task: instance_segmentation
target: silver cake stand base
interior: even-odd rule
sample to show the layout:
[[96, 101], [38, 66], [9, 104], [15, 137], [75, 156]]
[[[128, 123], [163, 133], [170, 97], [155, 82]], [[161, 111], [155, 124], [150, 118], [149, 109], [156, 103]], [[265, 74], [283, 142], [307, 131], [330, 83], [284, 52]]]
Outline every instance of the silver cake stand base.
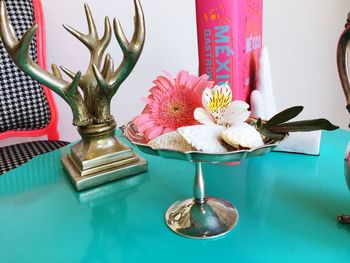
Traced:
[[230, 231], [238, 223], [238, 214], [237, 209], [228, 202], [224, 200], [210, 197], [207, 197], [204, 203], [200, 203], [194, 198], [178, 201], [171, 205], [167, 211], [165, 216], [166, 222], [169, 228], [178, 234], [187, 237], [201, 239], [215, 238], [223, 235]]
[[196, 151], [185, 152], [163, 149], [154, 149], [148, 145], [143, 135], [139, 133], [131, 123], [123, 129], [125, 137], [127, 138], [143, 152], [149, 154], [166, 158], [177, 159], [192, 162], [196, 164], [196, 169], [193, 187], [193, 197], [188, 199], [176, 202], [169, 207], [165, 215], [165, 219], [166, 223], [171, 230], [180, 235], [191, 238], [200, 239], [208, 239], [222, 236], [234, 228], [238, 222], [238, 214], [237, 209], [228, 202], [218, 198], [207, 197], [205, 193], [205, 187], [202, 169], [202, 162], [211, 163], [226, 163], [239, 161], [248, 158], [262, 155], [267, 153], [274, 149], [278, 143], [272, 140], [265, 144], [264, 146], [249, 150], [240, 150], [223, 153], [213, 154]]
[[194, 197], [180, 201], [178, 201], [171, 205], [168, 209], [165, 216], [166, 223], [170, 229], [180, 235], [191, 238], [202, 239], [215, 238], [223, 235], [229, 232], [238, 223], [238, 213], [236, 208], [232, 204], [225, 200], [206, 196], [205, 191], [204, 179], [202, 173], [201, 162], [196, 162], [196, 173], [193, 190]]

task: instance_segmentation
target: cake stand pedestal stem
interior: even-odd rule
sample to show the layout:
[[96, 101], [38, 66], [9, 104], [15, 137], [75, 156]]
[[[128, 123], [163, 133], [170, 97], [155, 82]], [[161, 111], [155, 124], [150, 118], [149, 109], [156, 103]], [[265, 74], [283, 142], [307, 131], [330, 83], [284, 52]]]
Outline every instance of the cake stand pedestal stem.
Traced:
[[194, 183], [193, 188], [193, 195], [197, 204], [202, 204], [206, 202], [205, 185], [202, 169], [202, 164], [201, 162], [197, 162], [195, 163], [196, 167], [196, 171]]
[[192, 238], [200, 239], [215, 238], [223, 235], [229, 232], [238, 222], [238, 213], [236, 208], [232, 206], [232, 204], [225, 200], [206, 196], [205, 191], [205, 185], [201, 162], [196, 162], [195, 177], [193, 187], [193, 197], [178, 201], [169, 207], [165, 216], [166, 223], [171, 230], [180, 235]]

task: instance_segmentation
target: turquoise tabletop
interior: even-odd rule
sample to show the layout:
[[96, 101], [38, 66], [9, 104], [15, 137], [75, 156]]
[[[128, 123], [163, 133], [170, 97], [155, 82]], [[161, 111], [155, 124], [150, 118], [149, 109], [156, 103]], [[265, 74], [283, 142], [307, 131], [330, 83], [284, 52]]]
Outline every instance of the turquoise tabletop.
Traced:
[[239, 214], [239, 224], [227, 235], [217, 239], [207, 240], [198, 240], [186, 238], [173, 233], [165, 224], [164, 215], [168, 207], [177, 200], [191, 196], [194, 172], [194, 164], [139, 153], [150, 162], [148, 172], [79, 193], [74, 190], [60, 163], [60, 156], [67, 148], [42, 155], [0, 177], [0, 262], [157, 262], [344, 262], [350, 262], [350, 225], [342, 225], [335, 220], [339, 213], [350, 213], [350, 195], [344, 176], [344, 155], [347, 143], [350, 139], [350, 133], [342, 129], [332, 132], [322, 132], [321, 156], [313, 156], [275, 152], [245, 160], [238, 165], [203, 164], [208, 195], [220, 197], [229, 201], [237, 207]]

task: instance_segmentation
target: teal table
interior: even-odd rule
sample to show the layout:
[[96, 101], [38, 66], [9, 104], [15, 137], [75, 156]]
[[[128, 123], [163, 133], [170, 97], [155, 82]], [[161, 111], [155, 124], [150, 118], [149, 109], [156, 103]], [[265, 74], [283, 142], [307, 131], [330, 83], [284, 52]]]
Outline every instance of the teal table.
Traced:
[[350, 225], [342, 225], [335, 220], [338, 213], [350, 213], [350, 195], [344, 177], [344, 154], [347, 143], [350, 139], [350, 133], [343, 130], [323, 133], [320, 157], [276, 152], [242, 161], [240, 165], [233, 166], [204, 164], [203, 168], [206, 179], [208, 194], [226, 199], [238, 208], [240, 218], [237, 226], [227, 236], [212, 240], [194, 240], [179, 236], [168, 229], [164, 221], [165, 211], [173, 202], [192, 195], [193, 165], [183, 161], [171, 160], [142, 154], [149, 162], [148, 172], [84, 192], [78, 193], [73, 189], [60, 164], [60, 156], [65, 149], [37, 157], [28, 163], [0, 177], [0, 262], [134, 262], [240, 262], [350, 262]]

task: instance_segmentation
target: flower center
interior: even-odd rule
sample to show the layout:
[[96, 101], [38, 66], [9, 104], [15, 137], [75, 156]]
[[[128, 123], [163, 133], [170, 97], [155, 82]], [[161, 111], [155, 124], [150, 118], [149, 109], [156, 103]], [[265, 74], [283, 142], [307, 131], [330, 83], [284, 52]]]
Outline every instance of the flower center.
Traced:
[[232, 100], [232, 93], [225, 94], [218, 91], [215, 91], [215, 92], [208, 103], [208, 106], [211, 113], [220, 113], [225, 111], [231, 102]]
[[183, 112], [184, 108], [184, 105], [181, 103], [177, 101], [173, 102], [168, 105], [168, 112], [172, 115], [178, 115], [178, 114]]

